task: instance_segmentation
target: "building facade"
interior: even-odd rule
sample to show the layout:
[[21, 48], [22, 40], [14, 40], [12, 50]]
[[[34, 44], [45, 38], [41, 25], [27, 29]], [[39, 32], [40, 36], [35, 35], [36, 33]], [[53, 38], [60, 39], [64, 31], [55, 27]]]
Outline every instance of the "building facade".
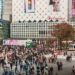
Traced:
[[9, 21], [1, 20], [0, 21], [0, 40], [7, 39], [10, 37], [10, 22]]
[[12, 9], [12, 0], [3, 0], [3, 14], [2, 19], [4, 20], [11, 21]]
[[[24, 38], [31, 39], [40, 39], [45, 38], [43, 39], [49, 38], [53, 38], [51, 35], [52, 30], [53, 32], [53, 26], [57, 24], [60, 24], [62, 22], [24, 22], [26, 23], [20, 22], [22, 23], [16, 22], [18, 23], [13, 23], [12, 22], [11, 27], [10, 31], [11, 29], [11, 35], [10, 33], [11, 38], [22, 39], [26, 39]], [[75, 22], [66, 22], [70, 24], [75, 28]]]
[[[31, 20], [32, 21], [37, 20], [35, 21], [43, 20], [41, 21], [47, 20], [48, 21], [52, 19], [54, 20], [59, 19], [57, 20], [64, 21], [62, 20], [67, 21], [68, 19], [68, 0], [56, 0], [53, 2], [52, 3], [53, 0], [42, 0], [44, 1], [40, 0], [30, 0], [30, 3], [29, 0], [13, 0], [12, 3], [12, 22], [15, 22], [20, 20], [21, 21], [27, 21]], [[28, 4], [29, 2], [30, 4], [31, 5]], [[31, 9], [29, 7], [30, 5]]]
[[52, 36], [50, 35], [50, 31], [51, 32], [54, 30], [50, 27], [57, 24], [63, 22], [63, 21], [68, 23], [72, 25], [74, 28], [75, 26], [75, 21], [74, 23], [75, 13], [75, 0], [42, 0], [44, 1], [40, 0], [12, 0], [12, 22], [10, 28], [11, 26], [10, 30], [11, 30], [10, 34], [11, 38], [18, 38], [16, 39], [21, 38], [23, 39], [28, 38], [32, 38], [30, 39], [37, 38], [35, 39], [40, 38], [52, 38]]
[[11, 7], [13, 7], [11, 5], [12, 1], [10, 0], [0, 0], [0, 40], [6, 39], [10, 38], [10, 15], [12, 14], [11, 10], [12, 11]]

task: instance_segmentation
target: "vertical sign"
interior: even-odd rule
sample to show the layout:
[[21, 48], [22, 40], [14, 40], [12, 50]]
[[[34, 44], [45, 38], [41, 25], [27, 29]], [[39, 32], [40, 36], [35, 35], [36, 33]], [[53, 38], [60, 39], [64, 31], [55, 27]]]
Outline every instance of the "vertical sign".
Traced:
[[32, 8], [32, 0], [28, 0], [28, 9], [31, 10]]
[[34, 13], [35, 11], [35, 0], [25, 0], [24, 7], [24, 12], [27, 13]]
[[69, 0], [69, 19], [71, 19], [75, 18], [75, 0]]
[[3, 11], [2, 13], [3, 9], [3, 2], [4, 1], [0, 0], [0, 19], [2, 19], [2, 17]]
[[73, 18], [72, 17], [72, 0], [69, 0], [69, 19]]
[[75, 18], [75, 0], [72, 0], [72, 18]]
[[2, 24], [2, 20], [0, 20], [0, 29], [4, 28], [3, 27]]

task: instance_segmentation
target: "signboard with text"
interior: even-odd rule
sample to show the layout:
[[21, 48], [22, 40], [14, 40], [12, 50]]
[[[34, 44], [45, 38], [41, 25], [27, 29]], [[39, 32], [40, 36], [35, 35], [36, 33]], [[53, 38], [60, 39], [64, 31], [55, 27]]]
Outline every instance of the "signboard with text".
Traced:
[[33, 41], [31, 40], [3, 40], [3, 45], [17, 45], [22, 46], [26, 46], [26, 42]]

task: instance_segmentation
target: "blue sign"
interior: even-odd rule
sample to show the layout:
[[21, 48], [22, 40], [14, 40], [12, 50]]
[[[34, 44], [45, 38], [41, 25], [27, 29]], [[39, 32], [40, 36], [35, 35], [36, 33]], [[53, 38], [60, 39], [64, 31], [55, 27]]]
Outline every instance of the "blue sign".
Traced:
[[2, 21], [1, 19], [0, 22], [0, 29], [3, 28]]

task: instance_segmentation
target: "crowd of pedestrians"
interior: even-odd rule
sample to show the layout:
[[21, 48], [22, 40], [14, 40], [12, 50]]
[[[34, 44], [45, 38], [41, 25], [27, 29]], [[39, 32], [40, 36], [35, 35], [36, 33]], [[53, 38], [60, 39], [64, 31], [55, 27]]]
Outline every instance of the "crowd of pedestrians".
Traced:
[[[51, 63], [57, 64], [57, 67], [58, 71], [62, 70], [63, 68], [63, 63], [62, 62], [57, 60], [57, 55], [54, 55], [52, 51], [50, 50], [42, 50], [38, 48], [36, 51], [36, 48], [31, 49], [20, 46], [2, 46], [0, 49], [0, 56], [1, 54], [0, 59], [0, 65], [2, 66], [3, 70], [3, 75], [58, 75], [58, 73], [54, 73], [54, 67], [51, 65], [48, 64]], [[47, 54], [52, 54], [52, 57], [48, 58], [48, 62], [47, 60], [45, 56], [43, 56]]]

